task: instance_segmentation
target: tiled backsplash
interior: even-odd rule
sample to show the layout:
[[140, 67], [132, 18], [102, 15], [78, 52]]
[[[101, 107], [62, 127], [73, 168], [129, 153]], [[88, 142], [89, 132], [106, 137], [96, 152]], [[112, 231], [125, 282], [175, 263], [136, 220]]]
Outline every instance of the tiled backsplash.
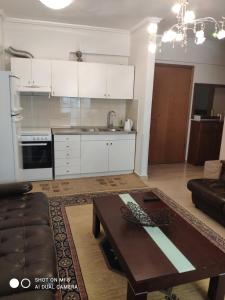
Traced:
[[116, 118], [114, 122], [115, 126], [119, 126], [121, 119], [124, 123], [126, 116], [126, 101], [124, 100], [91, 99], [67, 98], [60, 98], [54, 97], [50, 98], [46, 95], [27, 95], [23, 94], [21, 97], [21, 102], [23, 109], [23, 114], [24, 118], [23, 123], [23, 127], [53, 127], [84, 126], [106, 126], [107, 122], [107, 114], [110, 110], [114, 110], [116, 113]]

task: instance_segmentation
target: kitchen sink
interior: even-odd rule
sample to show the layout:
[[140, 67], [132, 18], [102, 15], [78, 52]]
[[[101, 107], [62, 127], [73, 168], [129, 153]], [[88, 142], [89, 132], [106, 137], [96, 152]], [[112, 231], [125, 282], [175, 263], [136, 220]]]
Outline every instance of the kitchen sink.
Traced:
[[119, 128], [118, 128], [100, 128], [99, 131], [104, 132], [118, 132], [123, 130]]
[[87, 132], [85, 133], [91, 132], [89, 133], [98, 132], [119, 132], [124, 130], [120, 128], [115, 128], [101, 127], [97, 128], [99, 127], [92, 127], [94, 128], [88, 127], [84, 127], [82, 128], [74, 126], [74, 127], [72, 126], [70, 127], [78, 132], [80, 131], [81, 132]]

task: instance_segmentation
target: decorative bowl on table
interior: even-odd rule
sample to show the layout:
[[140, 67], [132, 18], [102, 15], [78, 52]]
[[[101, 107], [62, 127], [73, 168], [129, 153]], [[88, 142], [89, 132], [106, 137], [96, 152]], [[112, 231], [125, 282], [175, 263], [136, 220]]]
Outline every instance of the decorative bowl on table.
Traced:
[[142, 209], [139, 205], [132, 202], [128, 202], [128, 203], [120, 208], [122, 216], [128, 223], [132, 223], [141, 226], [146, 226], [157, 227], [166, 226], [172, 223], [172, 214], [171, 210], [167, 209], [168, 208], [150, 210]]

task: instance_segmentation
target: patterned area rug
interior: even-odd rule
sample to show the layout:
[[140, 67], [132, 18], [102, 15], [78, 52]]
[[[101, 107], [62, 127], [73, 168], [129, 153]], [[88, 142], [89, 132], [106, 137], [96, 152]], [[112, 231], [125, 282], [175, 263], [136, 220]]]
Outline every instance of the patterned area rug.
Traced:
[[61, 196], [78, 194], [87, 193], [113, 191], [134, 189], [145, 188], [146, 186], [140, 179], [136, 174], [127, 174], [129, 175], [110, 176], [100, 177], [84, 178], [61, 180], [43, 181], [37, 182], [33, 182], [33, 188], [32, 192], [43, 192], [49, 197]]
[[[85, 194], [71, 196], [50, 198], [49, 202], [50, 204], [50, 214], [52, 222], [57, 258], [58, 273], [60, 278], [71, 278], [70, 283], [77, 287], [76, 288], [61, 291], [59, 299], [68, 300], [84, 300], [88, 299], [79, 261], [76, 248], [76, 241], [73, 240], [67, 216], [66, 211], [66, 207], [89, 204], [91, 204], [94, 198], [100, 195], [106, 195], [109, 193], [96, 193], [94, 194], [89, 193]], [[152, 189], [146, 188], [142, 191], [152, 191], [156, 194], [168, 205], [190, 223], [213, 243], [225, 253], [225, 240], [205, 224], [199, 220], [178, 204], [163, 193], [157, 189]], [[140, 189], [136, 190], [132, 190], [122, 191], [125, 192], [139, 193]], [[118, 191], [109, 194], [118, 194], [122, 192]]]

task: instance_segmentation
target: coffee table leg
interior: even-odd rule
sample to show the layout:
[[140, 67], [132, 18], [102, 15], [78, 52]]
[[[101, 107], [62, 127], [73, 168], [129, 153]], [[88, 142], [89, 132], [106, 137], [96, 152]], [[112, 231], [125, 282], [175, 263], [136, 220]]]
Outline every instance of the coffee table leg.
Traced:
[[225, 275], [221, 275], [217, 277], [215, 277], [210, 279], [209, 289], [208, 292], [208, 296], [210, 300], [224, 300], [225, 292]]
[[98, 238], [98, 237], [100, 233], [100, 221], [96, 213], [94, 207], [93, 210], [93, 225], [92, 229], [94, 237], [97, 238]]
[[127, 300], [147, 300], [147, 294], [135, 295], [135, 294], [132, 288], [128, 282], [127, 291]]

